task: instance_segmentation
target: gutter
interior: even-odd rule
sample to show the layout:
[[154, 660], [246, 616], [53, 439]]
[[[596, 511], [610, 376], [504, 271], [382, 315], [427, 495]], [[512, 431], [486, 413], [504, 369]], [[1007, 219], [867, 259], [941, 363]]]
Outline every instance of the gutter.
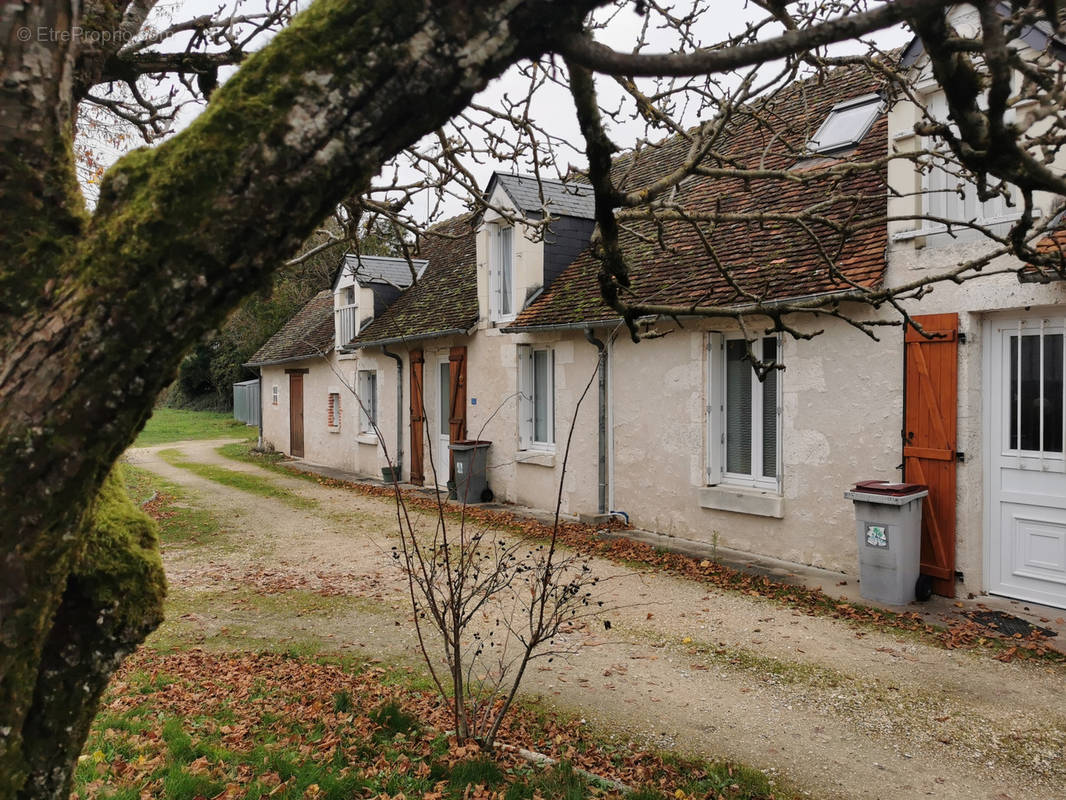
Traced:
[[240, 365], [252, 369], [258, 369], [265, 366], [272, 366], [281, 364], [307, 360], [326, 356], [335, 349], [334, 346], [330, 346], [326, 351], [311, 353], [310, 354], [267, 361], [257, 362], [248, 362]]
[[426, 334], [421, 334], [410, 336], [401, 336], [362, 342], [354, 342], [340, 349], [339, 353], [348, 354], [356, 350], [370, 347], [385, 346], [396, 344], [407, 344], [424, 340], [460, 335], [461, 336], [469, 336], [476, 328], [476, 322], [469, 328], [454, 328]]
[[382, 346], [382, 354], [395, 360], [397, 366], [396, 417], [396, 453], [394, 467], [394, 478], [398, 484], [402, 477], [403, 448], [403, 428], [402, 424], [403, 402], [403, 360], [400, 355], [389, 351], [386, 346]]
[[258, 416], [259, 416], [257, 449], [262, 451], [264, 442], [263, 436], [264, 426], [263, 420], [264, 416], [264, 402], [262, 372], [261, 368], [255, 368], [257, 372], [258, 386], [258, 394], [260, 402], [260, 406]]
[[588, 330], [595, 328], [609, 327], [622, 323], [621, 317], [612, 319], [594, 320], [580, 322], [539, 325], [508, 326], [500, 329], [505, 333], [531, 333], [556, 330]]
[[[559, 330], [584, 330], [592, 328], [608, 327], [623, 323], [621, 318], [608, 319], [556, 324], [511, 326], [501, 329], [506, 333], [532, 333]], [[736, 313], [759, 314], [762, 309], [790, 303], [827, 298], [855, 291], [851, 288], [846, 288], [800, 296], [777, 299], [764, 302], [758, 306], [751, 304], [733, 306], [729, 309]], [[639, 324], [653, 321], [665, 315], [659, 314], [649, 314], [635, 320]], [[678, 314], [676, 318], [709, 319], [715, 318], [700, 314]], [[803, 313], [806, 309], [800, 309], [795, 313]], [[731, 318], [723, 314], [722, 319]], [[809, 309], [813, 312], [818, 309]]]
[[597, 460], [598, 470], [598, 514], [606, 514], [608, 509], [607, 432], [607, 352], [604, 342], [593, 335], [593, 328], [585, 328], [584, 334], [586, 339], [598, 349], [598, 442], [598, 456]]

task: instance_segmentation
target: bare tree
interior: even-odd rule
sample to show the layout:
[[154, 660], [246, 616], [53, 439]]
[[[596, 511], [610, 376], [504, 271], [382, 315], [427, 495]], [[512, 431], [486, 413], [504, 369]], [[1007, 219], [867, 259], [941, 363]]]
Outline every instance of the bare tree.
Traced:
[[[158, 392], [171, 381], [183, 352], [269, 275], [346, 198], [403, 229], [423, 222], [409, 202], [429, 191], [438, 199], [476, 189], [471, 165], [490, 156], [543, 176], [572, 177], [569, 160], [584, 161], [597, 197], [599, 280], [605, 300], [639, 337], [638, 321], [650, 315], [745, 318], [798, 335], [789, 314], [832, 314], [872, 330], [844, 304], [899, 307], [938, 281], [964, 281], [988, 272], [998, 253], [1014, 256], [1050, 277], [1064, 275], [1060, 249], [1039, 245], [1052, 219], [1034, 214], [1036, 195], [1066, 190], [1055, 161], [1062, 143], [1063, 84], [1055, 50], [1062, 28], [1054, 4], [977, 2], [978, 32], [952, 30], [945, 0], [905, 0], [869, 7], [862, 0], [796, 4], [758, 2], [751, 21], [719, 42], [700, 39], [705, 3], [683, 16], [655, 0], [503, 0], [479, 3], [439, 0], [318, 0], [286, 26], [293, 4], [279, 0], [258, 11], [228, 6], [204, 19], [148, 22], [154, 0], [49, 1], [0, 5], [0, 350], [0, 797], [63, 797], [97, 699], [112, 669], [157, 619], [163, 584], [151, 567], [152, 543], [132, 534], [134, 522], [94, 533], [90, 508], [115, 460], [141, 427]], [[633, 261], [627, 240], [669, 250], [669, 235], [685, 226], [703, 236], [717, 224], [779, 224], [842, 240], [864, 231], [862, 219], [846, 212], [869, 198], [843, 189], [849, 176], [884, 168], [896, 159], [953, 173], [975, 185], [982, 198], [1009, 193], [1021, 214], [1006, 232], [966, 220], [944, 220], [953, 229], [975, 229], [993, 243], [988, 253], [899, 287], [851, 286], [831, 300], [775, 302], [756, 286], [737, 281], [735, 302], [654, 300], [631, 292]], [[837, 56], [825, 48], [903, 22], [918, 35], [944, 93], [951, 120], [928, 110], [918, 131], [932, 146], [800, 173], [777, 164], [741, 162], [715, 150], [723, 131], [742, 121], [793, 147], [797, 139], [774, 113], [774, 95], [836, 68], [863, 70], [882, 81], [887, 98], [914, 96], [906, 68], [871, 45], [863, 56]], [[164, 134], [177, 106], [194, 96], [210, 97], [205, 113], [153, 149], [135, 151], [106, 172], [91, 215], [78, 192], [72, 146], [78, 110], [90, 103], [154, 138]], [[689, 179], [717, 176], [781, 187], [822, 183], [823, 197], [786, 218], [684, 206]], [[535, 114], [536, 94], [562, 86], [572, 93], [584, 142], [553, 132]], [[623, 52], [596, 42], [613, 15], [636, 10], [644, 22]], [[486, 105], [474, 96], [515, 63], [526, 77], [526, 91]], [[642, 157], [665, 138], [679, 149], [673, 172], [651, 176], [641, 170]], [[610, 129], [632, 117], [646, 128], [629, 155], [616, 159]], [[1038, 24], [1048, 50], [1033, 60], [1012, 45]], [[825, 247], [825, 269], [848, 279], [832, 247]], [[1010, 119], [1022, 105], [1037, 125], [1028, 132]], [[129, 569], [97, 569], [101, 549]], [[235, 74], [215, 89], [219, 68], [240, 63]], [[161, 75], [180, 76], [178, 91], [153, 83]], [[100, 501], [121, 509], [123, 500], [110, 490]], [[255, 39], [282, 29], [252, 56]], [[60, 741], [52, 733], [74, 714]], [[115, 629], [84, 620], [119, 620]]]
[[[551, 532], [546, 542], [518, 533], [506, 536], [469, 518], [463, 485], [458, 486], [459, 520], [453, 520], [438, 487], [436, 491], [436, 512], [431, 533], [421, 529], [396, 481], [397, 470], [393, 470], [399, 543], [393, 554], [405, 569], [421, 653], [442, 699], [451, 706], [456, 735], [460, 742], [473, 741], [491, 750], [532, 660], [574, 652], [562, 638], [578, 624], [603, 612], [603, 604], [594, 593], [601, 580], [593, 572], [588, 558], [565, 550], [559, 541], [562, 489], [578, 411], [598, 373], [594, 370], [575, 406], [562, 458], [562, 470]], [[431, 451], [430, 470], [435, 488], [440, 484]], [[445, 669], [442, 673], [438, 653], [442, 653]], [[517, 402], [513, 395], [502, 403]]]

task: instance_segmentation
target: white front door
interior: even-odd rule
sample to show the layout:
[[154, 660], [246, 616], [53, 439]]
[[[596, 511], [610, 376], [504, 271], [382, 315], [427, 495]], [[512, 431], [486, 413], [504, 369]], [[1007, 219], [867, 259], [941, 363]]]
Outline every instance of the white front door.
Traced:
[[988, 586], [991, 593], [1066, 608], [1066, 485], [1064, 380], [1066, 317], [1034, 314], [1021, 317], [992, 319], [986, 328], [988, 352], [985, 393], [988, 404], [989, 505]]
[[437, 486], [445, 487], [450, 476], [450, 406], [451, 396], [450, 361], [446, 355], [438, 362], [438, 453], [435, 457], [434, 467], [436, 471]]

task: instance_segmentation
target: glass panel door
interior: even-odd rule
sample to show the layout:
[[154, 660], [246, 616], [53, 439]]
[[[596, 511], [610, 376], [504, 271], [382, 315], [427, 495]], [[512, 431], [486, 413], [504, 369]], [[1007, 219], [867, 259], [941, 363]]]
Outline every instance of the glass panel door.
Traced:
[[1008, 446], [1010, 450], [1063, 455], [1063, 333], [1020, 333], [1009, 336], [1009, 389]]

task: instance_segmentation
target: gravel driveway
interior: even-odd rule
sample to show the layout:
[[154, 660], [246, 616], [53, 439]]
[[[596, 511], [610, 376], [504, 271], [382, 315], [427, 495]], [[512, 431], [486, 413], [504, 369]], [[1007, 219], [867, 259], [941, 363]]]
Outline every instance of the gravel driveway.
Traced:
[[[983, 798], [1001, 800], [1066, 798], [1066, 673], [1059, 667], [1019, 662], [1003, 663], [977, 652], [944, 650], [907, 638], [854, 628], [839, 620], [811, 617], [761, 598], [721, 592], [691, 581], [654, 574], [634, 574], [611, 562], [593, 561], [593, 568], [604, 577], [612, 627], [585, 625], [571, 634], [578, 653], [535, 668], [523, 688], [615, 735], [757, 766], [820, 798]], [[184, 487], [197, 505], [216, 515], [227, 532], [217, 545], [170, 547], [163, 552], [172, 592], [167, 623], [155, 635], [155, 643], [231, 647], [285, 643], [399, 659], [410, 658], [415, 648], [403, 577], [390, 556], [396, 513], [390, 500], [271, 473], [217, 455], [218, 441], [175, 444], [188, 460], [255, 474], [314, 503], [310, 509], [217, 484], [162, 461], [156, 448], [130, 449], [127, 460]]]

